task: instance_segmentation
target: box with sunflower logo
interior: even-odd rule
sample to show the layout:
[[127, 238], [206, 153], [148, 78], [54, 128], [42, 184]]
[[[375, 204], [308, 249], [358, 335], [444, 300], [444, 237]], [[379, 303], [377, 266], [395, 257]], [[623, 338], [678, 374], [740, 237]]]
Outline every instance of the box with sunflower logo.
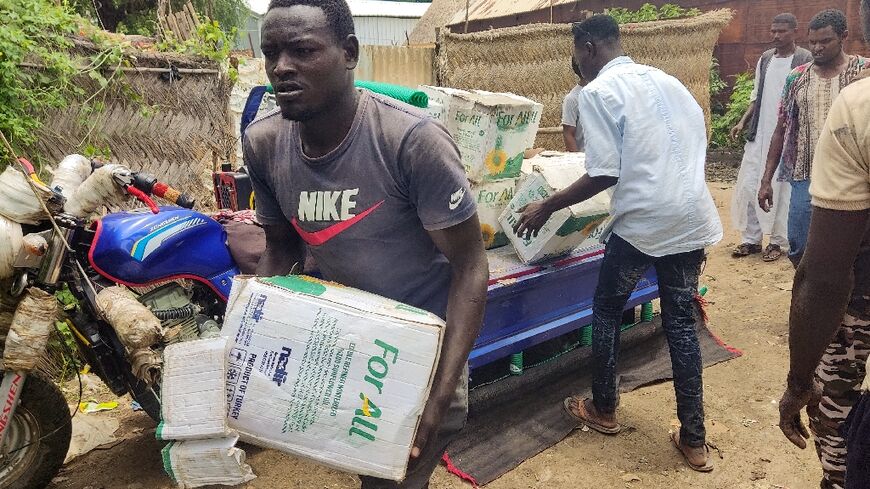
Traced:
[[428, 114], [446, 126], [450, 103], [453, 97], [457, 95], [470, 95], [471, 93], [465, 90], [442, 87], [438, 87], [423, 85], [419, 85], [418, 90], [424, 92], [428, 96], [429, 102], [429, 107], [423, 110]]
[[544, 106], [529, 99], [511, 94], [476, 91], [470, 94], [459, 94], [453, 95], [447, 108], [447, 128], [459, 148], [463, 163], [470, 181], [477, 183], [519, 177], [525, 150], [533, 146]]
[[566, 254], [584, 243], [609, 216], [610, 193], [602, 192], [588, 200], [555, 212], [539, 231], [537, 236], [527, 239], [516, 235], [512, 230], [520, 216], [519, 210], [530, 203], [542, 200], [569, 186], [585, 174], [585, 156], [581, 153], [563, 153], [547, 151], [542, 153], [527, 161], [524, 166], [524, 175], [517, 188], [514, 197], [500, 216], [501, 225], [523, 263], [534, 263], [550, 257]]
[[305, 457], [340, 470], [394, 480], [403, 480], [419, 420], [426, 403], [439, 356], [445, 322], [428, 312], [369, 293], [304, 276], [266, 278], [235, 277], [221, 334], [230, 339], [226, 384], [229, 427], [237, 431], [243, 441]]
[[514, 196], [518, 178], [511, 178], [480, 183], [471, 185], [471, 189], [476, 201], [483, 239], [486, 249], [492, 249], [507, 245], [509, 241], [499, 221], [500, 215]]

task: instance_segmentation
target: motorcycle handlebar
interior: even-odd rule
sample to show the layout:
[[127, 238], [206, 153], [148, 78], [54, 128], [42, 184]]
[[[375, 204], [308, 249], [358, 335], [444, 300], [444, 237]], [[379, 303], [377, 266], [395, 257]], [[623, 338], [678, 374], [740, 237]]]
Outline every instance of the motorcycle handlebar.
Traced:
[[152, 194], [179, 206], [185, 208], [192, 209], [195, 203], [194, 199], [188, 195], [163, 182], [158, 181], [154, 176], [146, 173], [141, 172], [134, 174], [133, 185], [147, 194]]
[[[187, 209], [192, 209], [195, 204], [195, 199], [184, 193], [163, 182], [158, 181], [153, 175], [143, 172], [134, 172], [132, 186], [148, 196], [153, 194], [171, 203]], [[91, 162], [93, 171], [103, 166], [105, 162], [92, 158]], [[153, 203], [142, 201], [152, 207]], [[131, 191], [130, 193], [138, 198], [140, 197]]]
[[157, 182], [153, 188], [153, 193], [159, 197], [160, 197], [183, 208], [192, 209], [195, 204], [195, 199], [185, 193], [181, 192], [165, 183], [161, 182]]
[[159, 214], [159, 209], [155, 203], [150, 198], [146, 193], [132, 185], [125, 188], [128, 193], [147, 205], [153, 214]]

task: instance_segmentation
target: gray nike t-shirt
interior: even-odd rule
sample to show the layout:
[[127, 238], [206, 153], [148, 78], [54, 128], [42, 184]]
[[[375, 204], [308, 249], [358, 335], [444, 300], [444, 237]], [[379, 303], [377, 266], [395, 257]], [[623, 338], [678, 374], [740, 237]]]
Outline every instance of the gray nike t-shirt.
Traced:
[[282, 117], [278, 109], [249, 124], [244, 138], [243, 153], [254, 188], [258, 221], [266, 225], [288, 221], [304, 241], [326, 279], [416, 306], [445, 318], [451, 273], [446, 257], [437, 248], [426, 231], [444, 229], [464, 222], [476, 213], [476, 205], [470, 192], [457, 147], [444, 128], [420, 111], [399, 102], [362, 90], [356, 115], [346, 139], [334, 150], [321, 158], [309, 158], [303, 153], [297, 124]]

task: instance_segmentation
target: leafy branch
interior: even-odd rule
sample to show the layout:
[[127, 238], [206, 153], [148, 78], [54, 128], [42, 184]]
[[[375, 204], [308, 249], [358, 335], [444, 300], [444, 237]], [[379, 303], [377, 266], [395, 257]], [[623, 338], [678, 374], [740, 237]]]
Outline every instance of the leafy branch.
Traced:
[[751, 94], [754, 86], [753, 73], [743, 73], [736, 76], [734, 87], [725, 113], [721, 115], [714, 114], [712, 125], [712, 129], [711, 146], [717, 148], [739, 148], [745, 143], [742, 137], [736, 141], [731, 140], [730, 135], [731, 128], [737, 124], [749, 107]]
[[[142, 105], [141, 115], [148, 118], [155, 108], [145, 106], [143, 98], [126, 79], [124, 71], [133, 70], [128, 43], [101, 30], [73, 12], [67, 3], [56, 3], [51, 0], [4, 0], [0, 13], [0, 93], [0, 129], [12, 143], [15, 150], [21, 152], [33, 148], [42, 122], [59, 110], [75, 107], [78, 119], [86, 133], [82, 141], [70, 142], [76, 151], [106, 153], [96, 149], [93, 115], [105, 111], [108, 96], [117, 97]], [[182, 42], [169, 38], [156, 45], [157, 50], [200, 56], [219, 63], [234, 81], [237, 74], [228, 62], [235, 31], [225, 34], [216, 21], [203, 22], [192, 39]], [[5, 149], [0, 149], [0, 169], [10, 162]], [[31, 154], [37, 164], [40, 156]]]
[[674, 4], [665, 4], [660, 9], [649, 3], [645, 3], [639, 10], [631, 10], [624, 8], [614, 8], [606, 9], [605, 13], [613, 17], [619, 24], [644, 22], [692, 17], [702, 14], [700, 10], [695, 8], [690, 9], [686, 9]]

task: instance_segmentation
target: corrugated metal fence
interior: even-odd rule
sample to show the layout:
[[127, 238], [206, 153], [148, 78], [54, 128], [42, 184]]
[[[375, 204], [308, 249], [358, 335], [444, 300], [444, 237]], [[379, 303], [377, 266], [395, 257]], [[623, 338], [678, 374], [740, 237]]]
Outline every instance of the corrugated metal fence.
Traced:
[[381, 46], [361, 45], [360, 59], [355, 73], [356, 79], [391, 83], [411, 87], [416, 87], [421, 84], [426, 84], [430, 85], [435, 83], [434, 70], [434, 47]]

